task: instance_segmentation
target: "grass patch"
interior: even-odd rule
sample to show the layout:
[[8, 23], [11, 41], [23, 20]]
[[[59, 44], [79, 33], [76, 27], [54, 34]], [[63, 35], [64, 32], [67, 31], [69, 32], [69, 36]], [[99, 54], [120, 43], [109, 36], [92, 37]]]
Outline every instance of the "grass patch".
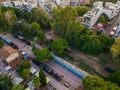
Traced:
[[95, 72], [90, 68], [92, 67], [90, 67], [86, 64], [84, 62], [80, 61], [79, 63], [79, 67], [87, 72], [91, 74], [95, 74]]
[[63, 56], [64, 59], [68, 59], [66, 60], [69, 61], [73, 62], [74, 60], [74, 58], [66, 54], [66, 55]]

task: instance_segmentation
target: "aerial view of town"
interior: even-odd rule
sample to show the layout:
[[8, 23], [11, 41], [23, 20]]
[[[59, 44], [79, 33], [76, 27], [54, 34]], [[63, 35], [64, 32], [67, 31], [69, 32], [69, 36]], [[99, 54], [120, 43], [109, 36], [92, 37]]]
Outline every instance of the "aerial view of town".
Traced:
[[0, 90], [120, 90], [120, 0], [0, 0]]

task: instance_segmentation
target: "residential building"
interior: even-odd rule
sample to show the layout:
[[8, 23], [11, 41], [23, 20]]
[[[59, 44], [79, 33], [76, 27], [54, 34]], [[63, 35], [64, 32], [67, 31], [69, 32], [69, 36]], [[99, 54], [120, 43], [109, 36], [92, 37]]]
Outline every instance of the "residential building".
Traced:
[[107, 15], [109, 19], [111, 19], [115, 17], [118, 13], [120, 10], [120, 5], [111, 3], [112, 2], [106, 2], [104, 6], [103, 7], [103, 2], [99, 1], [97, 3], [96, 1], [93, 5], [93, 9], [90, 11], [89, 11], [83, 16], [84, 18], [82, 21], [82, 23], [86, 26], [90, 28], [94, 28], [92, 27], [97, 23], [98, 19], [103, 13]]
[[12, 46], [4, 46], [4, 47], [0, 49], [0, 57], [3, 58], [3, 59], [6, 63], [12, 67], [16, 67], [21, 61], [19, 52], [11, 47]]
[[120, 37], [120, 24], [119, 22], [117, 29], [117, 30], [114, 36], [115, 38]]
[[99, 17], [101, 16], [103, 8], [103, 2], [97, 2], [99, 3], [95, 3], [93, 4], [93, 8], [90, 12], [89, 10], [83, 17], [85, 18], [82, 20], [82, 23], [86, 26], [90, 28], [94, 27], [92, 26], [96, 24]]
[[73, 6], [86, 5], [90, 3], [90, 0], [70, 0], [70, 5]]

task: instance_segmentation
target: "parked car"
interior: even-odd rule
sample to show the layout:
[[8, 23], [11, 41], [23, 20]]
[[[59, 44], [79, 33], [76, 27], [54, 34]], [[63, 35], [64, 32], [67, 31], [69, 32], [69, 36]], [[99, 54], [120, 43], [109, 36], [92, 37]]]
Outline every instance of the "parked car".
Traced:
[[18, 39], [25, 43], [25, 44], [30, 45], [31, 45], [30, 41], [25, 38], [26, 37], [18, 36]]
[[32, 60], [33, 64], [34, 62], [37, 66], [45, 68], [46, 66], [47, 65], [43, 63], [34, 58]]
[[51, 69], [47, 64], [45, 68], [43, 68], [48, 74], [52, 75], [53, 73], [53, 69]]
[[51, 75], [53, 74], [53, 71], [48, 65], [41, 62], [36, 59], [31, 60], [37, 65], [40, 67], [41, 67], [45, 70], [44, 71]]
[[109, 35], [109, 36], [113, 37], [111, 36], [114, 36], [115, 32], [112, 30]]
[[62, 77], [56, 73], [52, 75], [57, 81], [61, 81], [62, 79]]
[[104, 68], [107, 72], [112, 73], [116, 72], [116, 70], [108, 66], [107, 66]]
[[53, 85], [49, 84], [48, 83], [47, 87], [49, 90], [53, 90], [54, 89]]
[[19, 49], [17, 45], [15, 45], [12, 41], [9, 45], [15, 49]]

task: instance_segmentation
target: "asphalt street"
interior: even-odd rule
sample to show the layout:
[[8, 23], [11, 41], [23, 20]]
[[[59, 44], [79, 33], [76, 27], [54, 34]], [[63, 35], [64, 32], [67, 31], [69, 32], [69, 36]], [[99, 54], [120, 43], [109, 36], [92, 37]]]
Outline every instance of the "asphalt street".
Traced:
[[[65, 87], [64, 84], [63, 84], [60, 82], [59, 82], [52, 77], [50, 75], [46, 74], [51, 80], [51, 82], [49, 82], [57, 88], [57, 90], [73, 90], [79, 86], [83, 85], [82, 84], [82, 79], [77, 76], [71, 72], [67, 70], [61, 66], [56, 63], [55, 62], [52, 66], [50, 63], [48, 65], [56, 72], [59, 74], [64, 76], [63, 80], [68, 83], [70, 84], [70, 88]], [[33, 56], [34, 56], [32, 52], [32, 47], [25, 44], [16, 38], [15, 39], [12, 35], [8, 34], [6, 35], [5, 35], [8, 39], [15, 43], [19, 48], [19, 50], [25, 51], [27, 53]], [[33, 65], [38, 71], [39, 69], [39, 67], [32, 63], [32, 67]]]

